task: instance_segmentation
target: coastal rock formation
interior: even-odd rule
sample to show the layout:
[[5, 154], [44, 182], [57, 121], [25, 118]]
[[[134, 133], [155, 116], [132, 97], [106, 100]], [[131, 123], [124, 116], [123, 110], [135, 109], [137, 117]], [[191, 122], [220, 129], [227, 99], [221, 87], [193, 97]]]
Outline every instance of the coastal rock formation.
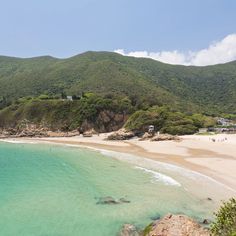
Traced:
[[0, 138], [13, 138], [32, 137], [71, 137], [75, 136], [80, 135], [79, 131], [76, 130], [68, 132], [56, 131], [51, 131], [46, 128], [38, 127], [29, 127], [27, 128], [22, 129], [16, 128], [11, 128], [5, 129], [0, 131]]
[[210, 236], [210, 235], [209, 231], [198, 224], [197, 222], [190, 218], [186, 216], [182, 215], [175, 215], [169, 214], [162, 218], [161, 220], [153, 222], [147, 229], [146, 227], [146, 233], [144, 230], [144, 235], [149, 236]]
[[56, 131], [58, 132], [48, 131], [46, 132], [46, 136], [51, 137], [71, 137], [80, 135], [80, 132], [77, 130], [73, 130], [75, 131], [66, 132]]
[[155, 135], [146, 132], [139, 140], [140, 141], [148, 140], [153, 141], [167, 141], [171, 140], [178, 141], [182, 140], [177, 136], [175, 135], [165, 134], [153, 134]]
[[173, 140], [178, 141], [181, 139], [177, 136], [168, 134], [160, 134], [158, 135], [154, 135], [156, 136], [152, 137], [150, 141], [164, 141]]
[[107, 137], [107, 140], [127, 140], [134, 137], [135, 135], [135, 133], [131, 131], [127, 131], [127, 130], [123, 128], [119, 130], [115, 132], [114, 132]]
[[160, 220], [157, 220], [152, 223], [146, 227], [143, 231], [138, 231], [136, 227], [134, 225], [126, 224], [123, 226], [120, 232], [119, 236], [210, 236], [210, 234], [209, 230], [204, 228], [195, 221], [189, 217], [184, 215], [176, 215], [168, 214]]
[[86, 137], [91, 137], [95, 134], [98, 134], [93, 128], [92, 129], [87, 131], [83, 132], [83, 136]]
[[116, 113], [112, 111], [106, 110], [99, 112], [98, 116], [95, 121], [92, 121], [84, 120], [81, 126], [82, 129], [86, 131], [89, 130], [94, 129], [98, 132], [100, 133], [111, 132], [118, 130], [122, 127], [127, 120], [128, 119], [128, 115]]
[[148, 140], [154, 137], [154, 135], [150, 133], [146, 132], [145, 132], [141, 138], [138, 140], [141, 141]]

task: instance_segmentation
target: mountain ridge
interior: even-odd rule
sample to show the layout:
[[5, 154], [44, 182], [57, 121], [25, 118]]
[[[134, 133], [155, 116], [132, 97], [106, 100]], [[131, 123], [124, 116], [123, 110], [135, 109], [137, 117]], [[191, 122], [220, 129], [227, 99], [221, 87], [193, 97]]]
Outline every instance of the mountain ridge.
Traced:
[[56, 58], [49, 56], [45, 56], [30, 58], [21, 58], [0, 56], [0, 98], [3, 97], [10, 101], [13, 101], [19, 98], [29, 96], [38, 96], [41, 94], [59, 95], [63, 92], [70, 94], [79, 95], [84, 92], [93, 92], [102, 95], [109, 95], [124, 97], [128, 97], [132, 100], [139, 99], [138, 103], [147, 103], [148, 106], [155, 105], [169, 105], [187, 111], [197, 111], [213, 113], [236, 113], [236, 61], [223, 64], [213, 65], [202, 67], [167, 64], [147, 58], [139, 58], [123, 56], [114, 52], [107, 52], [103, 51], [97, 52], [90, 51], [67, 58]]

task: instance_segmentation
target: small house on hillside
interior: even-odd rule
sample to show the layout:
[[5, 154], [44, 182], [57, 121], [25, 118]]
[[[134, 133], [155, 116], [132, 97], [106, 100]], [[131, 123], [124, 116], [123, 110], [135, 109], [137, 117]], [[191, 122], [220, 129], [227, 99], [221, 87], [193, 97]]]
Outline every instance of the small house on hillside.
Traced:
[[73, 101], [73, 96], [67, 96], [67, 100], [72, 101]]
[[217, 121], [218, 124], [222, 126], [228, 126], [232, 125], [232, 122], [228, 119], [222, 118], [218, 118]]

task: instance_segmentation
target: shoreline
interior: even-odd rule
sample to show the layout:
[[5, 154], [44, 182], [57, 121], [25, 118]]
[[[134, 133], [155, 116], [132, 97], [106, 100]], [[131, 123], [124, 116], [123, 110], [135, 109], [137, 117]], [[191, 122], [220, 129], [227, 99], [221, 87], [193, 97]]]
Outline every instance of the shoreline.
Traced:
[[[141, 141], [134, 139], [123, 141], [112, 141], [104, 140], [108, 134], [99, 134], [101, 135], [87, 138], [79, 136], [72, 137], [46, 138], [9, 138], [0, 141], [9, 142], [50, 143], [70, 146], [74, 146], [96, 150], [102, 153], [107, 152], [113, 153], [111, 152], [119, 153], [122, 157], [116, 158], [121, 160], [124, 159], [124, 155], [130, 155], [130, 159], [137, 157], [140, 163], [150, 160], [149, 168], [159, 163], [176, 166], [177, 168], [184, 169], [203, 176], [203, 177], [213, 181], [224, 190], [230, 192], [224, 195], [227, 196], [236, 196], [236, 173], [234, 173], [236, 168], [236, 135], [227, 135], [227, 142], [223, 143], [214, 143], [208, 139], [213, 138], [199, 135], [182, 136], [182, 141], [163, 141], [159, 142]], [[215, 135], [218, 139], [222, 139], [221, 135]]]

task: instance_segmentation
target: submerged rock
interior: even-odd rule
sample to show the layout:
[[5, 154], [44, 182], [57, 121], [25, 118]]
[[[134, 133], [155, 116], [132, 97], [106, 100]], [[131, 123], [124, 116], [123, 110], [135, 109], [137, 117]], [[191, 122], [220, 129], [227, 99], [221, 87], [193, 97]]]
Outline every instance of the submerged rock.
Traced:
[[122, 203], [130, 203], [130, 201], [124, 198], [121, 198], [118, 200]]
[[100, 200], [96, 203], [99, 204], [105, 204], [110, 205], [119, 204], [120, 202], [115, 200], [113, 197], [108, 196], [106, 197], [102, 197], [98, 199]]
[[160, 134], [154, 133], [156, 134], [147, 133], [147, 132], [138, 140], [141, 141], [147, 140], [154, 141], [167, 141], [171, 140], [178, 141], [182, 140], [177, 136], [168, 134]]
[[159, 214], [156, 215], [149, 218], [153, 221], [161, 220], [159, 219], [161, 218]]
[[108, 197], [103, 197], [99, 198], [98, 202], [96, 203], [98, 204], [102, 204], [107, 205], [105, 204], [110, 205], [119, 204], [121, 203], [113, 198], [114, 197], [106, 196]]
[[98, 204], [107, 205], [105, 204], [109, 205], [112, 205], [126, 203], [130, 203], [130, 201], [124, 198], [119, 198], [121, 199], [117, 200], [110, 196], [106, 196], [108, 197], [103, 197], [99, 198], [98, 202], [96, 203]]
[[122, 228], [119, 234], [119, 236], [141, 236], [141, 234], [140, 234], [135, 226], [130, 224], [125, 224]]

